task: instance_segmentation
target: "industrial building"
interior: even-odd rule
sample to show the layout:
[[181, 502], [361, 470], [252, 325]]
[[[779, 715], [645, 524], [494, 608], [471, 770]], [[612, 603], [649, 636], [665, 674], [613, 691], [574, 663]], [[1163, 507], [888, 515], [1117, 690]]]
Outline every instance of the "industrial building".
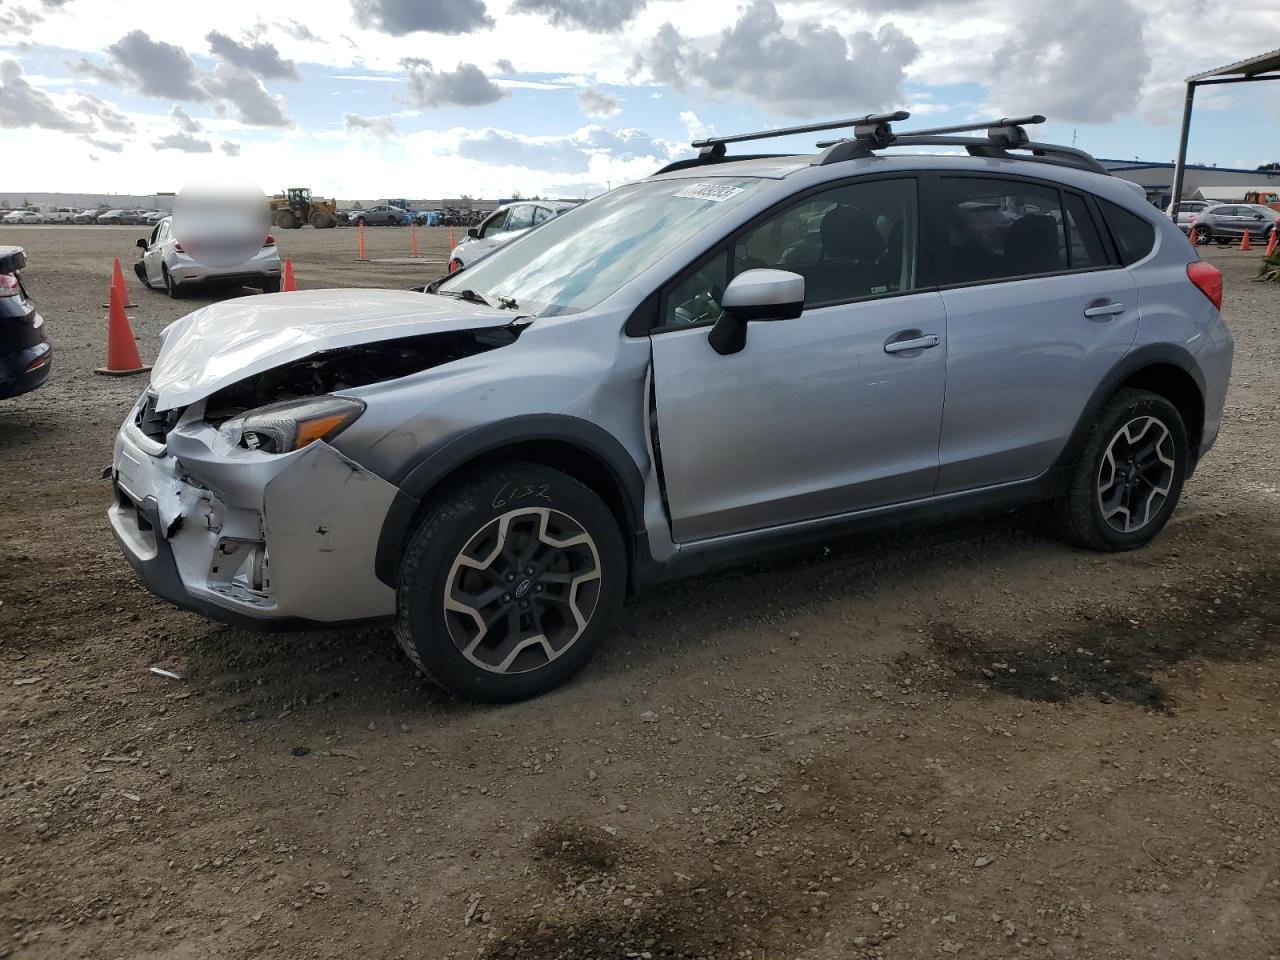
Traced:
[[[1280, 192], [1280, 170], [1254, 170], [1189, 164], [1185, 168], [1183, 199], [1201, 198], [1217, 200], [1241, 200], [1247, 190], [1271, 190]], [[1163, 210], [1172, 202], [1175, 164], [1171, 162], [1131, 161], [1103, 159], [1099, 161], [1115, 176], [1137, 183], [1143, 187], [1150, 202]], [[1239, 196], [1224, 197], [1223, 190], [1235, 193], [1238, 187]], [[1204, 187], [1213, 195], [1202, 195], [1197, 192]]]

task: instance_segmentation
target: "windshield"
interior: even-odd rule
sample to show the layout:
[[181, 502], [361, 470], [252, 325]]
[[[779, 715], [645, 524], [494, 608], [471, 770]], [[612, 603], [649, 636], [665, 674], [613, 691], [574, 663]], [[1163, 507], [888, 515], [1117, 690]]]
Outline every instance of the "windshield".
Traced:
[[678, 180], [647, 181], [622, 187], [548, 221], [438, 286], [437, 293], [456, 296], [470, 290], [496, 305], [511, 300], [520, 312], [545, 316], [584, 311], [603, 301], [678, 245], [709, 227], [757, 192], [768, 182], [757, 178], [709, 178], [704, 181]]

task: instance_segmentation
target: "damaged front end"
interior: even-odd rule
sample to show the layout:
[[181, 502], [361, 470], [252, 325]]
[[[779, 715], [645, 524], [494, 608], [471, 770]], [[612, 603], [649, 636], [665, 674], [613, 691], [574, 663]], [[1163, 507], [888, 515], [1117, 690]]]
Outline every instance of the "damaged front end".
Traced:
[[185, 406], [162, 410], [162, 397], [151, 389], [141, 397], [117, 435], [112, 471], [114, 500], [108, 514], [112, 530], [135, 570], [152, 591], [178, 605], [239, 625], [329, 623], [385, 617], [395, 613], [394, 591], [376, 578], [374, 563], [381, 522], [400, 490], [338, 451], [330, 442], [366, 410], [363, 400], [337, 393], [407, 376], [515, 342], [521, 327], [509, 324], [503, 327], [446, 331], [323, 350], [232, 382]]

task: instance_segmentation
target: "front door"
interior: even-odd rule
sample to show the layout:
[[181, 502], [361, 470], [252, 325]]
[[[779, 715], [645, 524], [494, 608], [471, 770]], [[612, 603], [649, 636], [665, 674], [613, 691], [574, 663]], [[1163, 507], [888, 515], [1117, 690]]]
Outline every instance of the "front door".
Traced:
[[[806, 196], [730, 240], [663, 290], [652, 345], [657, 445], [674, 540], [686, 542], [928, 497], [934, 488], [945, 376], [946, 328], [940, 293], [923, 286], [919, 276], [916, 180], [900, 178], [853, 182]], [[706, 339], [731, 275], [760, 266], [788, 270], [806, 277], [806, 308], [794, 320], [750, 323], [743, 351], [721, 357]]]
[[143, 255], [143, 263], [148, 282], [156, 286], [163, 286], [164, 282], [162, 270], [164, 241], [168, 239], [171, 221], [166, 219], [161, 221], [153, 230], [149, 240], [149, 244]]
[[984, 176], [941, 177], [934, 204], [947, 322], [947, 391], [941, 435], [938, 493], [942, 494], [1033, 478], [1047, 470], [1059, 455], [1098, 384], [1129, 349], [1136, 336], [1139, 313], [1137, 284], [1107, 247], [1093, 204], [1082, 195], [1050, 184]]

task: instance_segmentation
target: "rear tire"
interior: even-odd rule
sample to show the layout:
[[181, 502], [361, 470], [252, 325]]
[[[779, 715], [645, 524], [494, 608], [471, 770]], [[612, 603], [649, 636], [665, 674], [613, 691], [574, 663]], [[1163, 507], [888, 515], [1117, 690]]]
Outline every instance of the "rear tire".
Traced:
[[1106, 403], [1088, 434], [1074, 471], [1068, 494], [1057, 506], [1059, 524], [1063, 537], [1077, 545], [1099, 551], [1125, 551], [1145, 546], [1160, 532], [1177, 505], [1191, 459], [1186, 429], [1177, 408], [1162, 396], [1145, 390], [1121, 389]]
[[165, 293], [172, 299], [181, 299], [184, 294], [180, 287], [175, 283], [166, 267], [162, 267], [162, 271]]
[[511, 463], [471, 475], [434, 499], [407, 546], [398, 579], [396, 637], [409, 659], [431, 680], [458, 696], [482, 702], [512, 702], [535, 696], [560, 685], [585, 665], [600, 644], [624, 595], [627, 560], [622, 536], [612, 512], [594, 492], [570, 476], [539, 464]]
[[1206, 245], [1211, 242], [1212, 236], [1211, 231], [1205, 227], [1196, 227], [1193, 234], [1196, 245]]
[[264, 294], [277, 293], [281, 292], [281, 280], [278, 276], [271, 278], [265, 278], [260, 285], [260, 288]]

